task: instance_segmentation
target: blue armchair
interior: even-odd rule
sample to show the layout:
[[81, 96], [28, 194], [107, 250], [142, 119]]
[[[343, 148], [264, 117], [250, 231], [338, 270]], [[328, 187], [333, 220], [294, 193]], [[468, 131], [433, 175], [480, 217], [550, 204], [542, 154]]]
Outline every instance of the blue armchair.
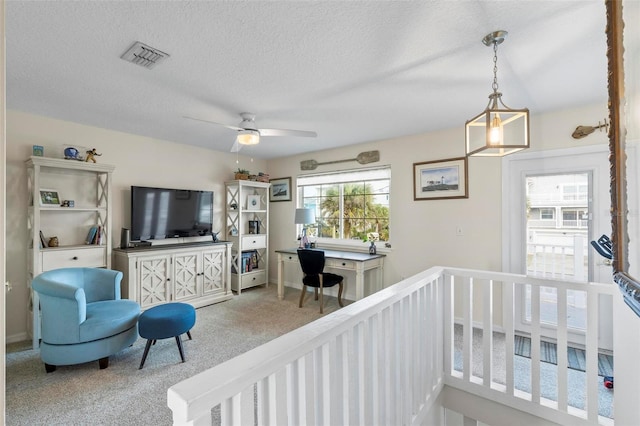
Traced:
[[39, 295], [42, 318], [40, 354], [48, 373], [54, 371], [58, 365], [70, 365], [99, 360], [100, 370], [108, 367], [109, 356], [118, 352], [134, 343], [138, 335], [137, 321], [140, 313], [140, 307], [137, 302], [120, 298], [120, 284], [123, 276], [122, 272], [112, 270], [95, 268], [65, 268], [44, 272], [33, 279], [32, 287]]

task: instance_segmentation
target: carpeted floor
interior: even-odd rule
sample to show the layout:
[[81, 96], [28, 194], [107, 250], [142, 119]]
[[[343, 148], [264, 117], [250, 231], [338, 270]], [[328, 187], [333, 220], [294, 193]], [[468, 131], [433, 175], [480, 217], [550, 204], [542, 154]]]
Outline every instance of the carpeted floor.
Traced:
[[[172, 425], [172, 415], [167, 405], [167, 389], [174, 384], [321, 317], [318, 304], [310, 291], [302, 309], [298, 308], [299, 290], [286, 289], [284, 302], [277, 299], [275, 284], [267, 288], [259, 287], [246, 291], [229, 301], [198, 309], [196, 323], [191, 331], [193, 341], [183, 335], [186, 363], [181, 363], [175, 339], [160, 340], [152, 347], [142, 370], [138, 370], [146, 340], [140, 339], [131, 347], [111, 357], [109, 368], [100, 371], [97, 362], [59, 367], [54, 373], [46, 374], [38, 352], [29, 348], [28, 343], [10, 345], [6, 358], [6, 425]], [[339, 308], [336, 298], [325, 296], [325, 315]]]

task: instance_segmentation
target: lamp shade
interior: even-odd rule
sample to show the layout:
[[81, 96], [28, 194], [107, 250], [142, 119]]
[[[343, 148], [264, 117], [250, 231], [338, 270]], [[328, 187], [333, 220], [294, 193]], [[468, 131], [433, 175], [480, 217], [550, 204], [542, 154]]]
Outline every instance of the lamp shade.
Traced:
[[297, 208], [295, 214], [295, 219], [294, 224], [310, 224], [315, 223], [316, 219], [314, 210], [310, 208]]
[[485, 111], [465, 123], [466, 154], [472, 156], [504, 156], [525, 149], [529, 147], [529, 109], [510, 109], [502, 104], [498, 93], [497, 99], [493, 98]]

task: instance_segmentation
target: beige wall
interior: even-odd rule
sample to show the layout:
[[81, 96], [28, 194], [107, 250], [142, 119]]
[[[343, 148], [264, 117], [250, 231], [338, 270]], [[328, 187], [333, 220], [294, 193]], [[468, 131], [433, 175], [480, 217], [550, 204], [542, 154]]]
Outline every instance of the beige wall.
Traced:
[[[385, 260], [384, 281], [385, 287], [434, 265], [450, 266], [497, 271], [502, 271], [502, 190], [501, 159], [484, 157], [469, 158], [469, 199], [413, 201], [413, 163], [464, 156], [464, 124], [461, 120], [461, 125], [455, 129], [368, 143], [272, 160], [268, 161], [268, 170], [273, 177], [292, 177], [292, 187], [296, 185], [296, 178], [306, 172], [300, 170], [299, 161], [313, 159], [319, 162], [355, 158], [361, 151], [380, 150], [380, 163], [362, 166], [355, 162], [321, 166], [314, 173], [379, 165], [390, 165], [392, 179], [390, 195], [390, 240], [392, 247]], [[606, 133], [598, 132], [579, 141], [570, 136], [577, 125], [595, 125], [608, 115], [606, 105], [596, 105], [572, 110], [531, 116], [531, 151], [556, 149], [606, 143]], [[270, 219], [272, 232], [270, 238], [270, 250], [295, 246], [295, 228], [293, 220], [296, 201], [294, 196], [291, 202], [272, 203]], [[275, 282], [277, 275], [277, 258], [273, 252], [270, 261], [270, 279]], [[288, 283], [297, 283], [296, 273], [289, 268], [285, 270]], [[500, 305], [500, 291], [495, 291], [494, 303]], [[501, 325], [501, 313], [496, 310], [496, 322]], [[463, 236], [455, 235], [458, 225], [463, 229]], [[475, 315], [482, 315], [480, 310]]]
[[[380, 164], [390, 164], [392, 173], [390, 226], [392, 247], [385, 262], [385, 286], [435, 265], [454, 266], [501, 271], [501, 160], [493, 158], [470, 158], [469, 163], [469, 199], [421, 201], [413, 201], [413, 163], [464, 156], [464, 131], [462, 122], [459, 128], [449, 130], [368, 143], [268, 161], [240, 157], [240, 165], [254, 171], [266, 170], [274, 177], [292, 177], [294, 188], [301, 160], [329, 161], [356, 157], [359, 152], [376, 149], [380, 151]], [[7, 279], [14, 284], [14, 289], [7, 297], [7, 339], [12, 340], [26, 336], [28, 295], [26, 277], [26, 218], [27, 206], [25, 161], [31, 153], [32, 144], [44, 145], [46, 156], [57, 156], [63, 143], [95, 148], [103, 154], [97, 161], [115, 165], [114, 180], [113, 244], [119, 244], [119, 228], [129, 225], [129, 186], [136, 185], [198, 189], [212, 189], [215, 193], [215, 215], [221, 228], [224, 211], [223, 200], [223, 182], [231, 178], [236, 165], [234, 154], [224, 153], [12, 111], [7, 112]], [[573, 140], [570, 135], [578, 124], [593, 125], [606, 116], [606, 105], [598, 105], [532, 117], [532, 149], [549, 149], [601, 143], [601, 138], [591, 136], [580, 141]], [[272, 203], [270, 218], [270, 250], [295, 246], [294, 198], [292, 202]], [[358, 167], [356, 162], [330, 166], [321, 166], [317, 171], [324, 171]], [[275, 283], [277, 270], [273, 254], [270, 263], [270, 281]], [[464, 236], [456, 236], [456, 226], [462, 227]]]
[[[13, 285], [13, 291], [7, 295], [7, 316], [6, 335], [9, 340], [26, 337], [28, 309], [27, 271], [27, 196], [25, 160], [30, 156], [34, 144], [45, 146], [45, 156], [60, 157], [63, 143], [91, 148], [95, 147], [102, 156], [97, 158], [98, 162], [115, 165], [113, 177], [113, 223], [112, 242], [116, 248], [120, 242], [120, 228], [130, 226], [130, 185], [209, 190], [214, 191], [214, 230], [222, 229], [224, 216], [224, 181], [233, 179], [233, 171], [238, 167], [235, 154], [218, 152], [210, 150], [42, 117], [14, 111], [7, 111], [7, 278]], [[241, 156], [239, 166], [254, 171], [262, 171], [267, 168], [264, 160], [254, 160]]]

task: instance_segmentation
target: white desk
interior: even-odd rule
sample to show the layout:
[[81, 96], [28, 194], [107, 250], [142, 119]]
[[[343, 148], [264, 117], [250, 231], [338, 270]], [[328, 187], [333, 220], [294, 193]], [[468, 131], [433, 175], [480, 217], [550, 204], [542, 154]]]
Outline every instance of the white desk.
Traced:
[[[356, 275], [356, 300], [364, 298], [364, 274], [366, 270], [377, 269], [378, 275], [378, 281], [382, 287], [383, 279], [383, 267], [385, 255], [379, 254], [372, 255], [367, 253], [336, 250], [317, 249], [325, 251], [325, 267], [328, 268], [355, 271]], [[276, 250], [278, 257], [278, 297], [281, 301], [284, 297], [284, 266], [285, 262], [289, 262], [299, 264], [297, 253], [297, 249]]]

